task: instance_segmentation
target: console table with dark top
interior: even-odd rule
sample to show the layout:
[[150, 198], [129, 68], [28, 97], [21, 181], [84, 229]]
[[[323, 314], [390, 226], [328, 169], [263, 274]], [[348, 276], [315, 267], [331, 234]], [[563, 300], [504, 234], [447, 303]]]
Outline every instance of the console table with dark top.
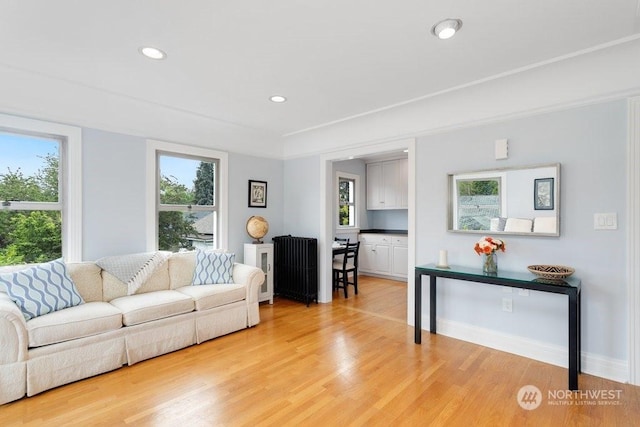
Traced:
[[422, 280], [422, 276], [430, 276], [430, 332], [436, 334], [436, 293], [438, 277], [532, 290], [567, 295], [568, 301], [568, 390], [578, 390], [578, 374], [580, 370], [580, 317], [581, 280], [573, 276], [556, 281], [551, 281], [539, 278], [528, 272], [515, 272], [499, 270], [497, 274], [492, 275], [483, 273], [482, 269], [459, 266], [449, 266], [449, 268], [439, 268], [434, 263], [415, 267], [415, 344], [421, 344]]

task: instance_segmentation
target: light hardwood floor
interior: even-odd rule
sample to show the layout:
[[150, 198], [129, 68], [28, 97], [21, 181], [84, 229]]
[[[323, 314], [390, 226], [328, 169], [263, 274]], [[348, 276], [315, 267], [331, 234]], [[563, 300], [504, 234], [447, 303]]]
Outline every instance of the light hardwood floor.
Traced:
[[[575, 425], [632, 426], [640, 421], [640, 388], [581, 374], [579, 382], [583, 392], [614, 391], [616, 399], [594, 399], [587, 396], [549, 400], [547, 393], [565, 389], [567, 376], [565, 369], [423, 331], [423, 345], [413, 344], [413, 329], [406, 325], [406, 283], [361, 277], [359, 296], [354, 296], [351, 288], [348, 300], [336, 292], [333, 304], [306, 305], [284, 299], [276, 299], [275, 305], [261, 305], [261, 322], [258, 326], [109, 373], [81, 381], [0, 407], [0, 426], [31, 425], [61, 426], [66, 425], [95, 426], [141, 425], [166, 426], [266, 426], [270, 425], [337, 426], [357, 425], [376, 426], [478, 425], [549, 426]], [[518, 405], [517, 392], [525, 385], [536, 385], [544, 397], [538, 409], [526, 410]]]

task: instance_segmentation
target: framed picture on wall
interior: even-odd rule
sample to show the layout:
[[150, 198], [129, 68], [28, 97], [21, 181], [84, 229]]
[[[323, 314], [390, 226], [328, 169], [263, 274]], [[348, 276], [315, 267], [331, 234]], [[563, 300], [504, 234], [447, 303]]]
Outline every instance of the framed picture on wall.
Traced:
[[554, 178], [543, 178], [539, 179], [534, 179], [534, 210], [554, 210]]
[[267, 181], [261, 181], [249, 180], [248, 185], [248, 207], [267, 208]]

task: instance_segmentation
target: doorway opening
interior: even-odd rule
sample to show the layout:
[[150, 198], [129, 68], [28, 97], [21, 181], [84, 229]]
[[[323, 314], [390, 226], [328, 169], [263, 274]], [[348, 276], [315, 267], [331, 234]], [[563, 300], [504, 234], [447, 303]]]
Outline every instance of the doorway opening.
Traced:
[[[415, 261], [415, 139], [405, 139], [344, 150], [325, 154], [321, 156], [321, 204], [323, 208], [321, 214], [321, 226], [319, 244], [319, 302], [331, 302], [333, 298], [332, 285], [332, 244], [336, 231], [335, 222], [337, 222], [335, 193], [334, 186], [335, 175], [333, 166], [335, 162], [359, 158], [367, 158], [378, 155], [384, 156], [396, 152], [402, 152], [406, 150], [408, 174], [407, 207], [407, 234], [408, 244], [407, 271], [412, 272]], [[413, 317], [413, 303], [412, 299], [413, 291], [413, 274], [409, 274], [407, 279], [406, 314], [406, 321], [411, 322]]]

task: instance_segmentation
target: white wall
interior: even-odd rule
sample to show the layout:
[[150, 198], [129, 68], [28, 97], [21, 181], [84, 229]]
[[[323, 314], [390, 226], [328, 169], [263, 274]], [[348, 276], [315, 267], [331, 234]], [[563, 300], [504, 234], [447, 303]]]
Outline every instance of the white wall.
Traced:
[[[582, 282], [582, 354], [601, 356], [620, 367], [627, 358], [627, 287], [625, 275], [626, 219], [626, 101], [617, 101], [534, 116], [419, 138], [417, 149], [417, 200], [416, 265], [437, 261], [438, 249], [448, 249], [450, 264], [478, 266], [480, 261], [472, 248], [479, 236], [446, 232], [446, 210], [447, 172], [557, 162], [561, 162], [561, 236], [557, 238], [505, 236], [507, 251], [499, 257], [499, 269], [525, 270], [528, 264], [562, 264], [574, 267]], [[528, 297], [508, 293], [513, 299], [513, 313], [501, 312], [501, 298], [505, 296], [500, 287], [453, 281], [448, 280], [439, 289], [438, 317], [445, 321], [457, 322], [565, 348], [567, 339], [567, 298], [534, 292]], [[611, 231], [593, 231], [593, 214], [597, 212], [618, 212], [618, 229]], [[494, 139], [509, 138], [509, 160], [494, 161]]]
[[145, 140], [138, 137], [85, 128], [82, 132], [83, 142], [82, 152], [83, 162], [83, 260], [93, 260], [105, 256], [146, 251], [145, 223], [145, 181], [146, 177], [145, 154]]
[[302, 237], [320, 238], [320, 160], [319, 156], [311, 156], [284, 161], [284, 198], [283, 234]]
[[[282, 160], [262, 158], [233, 153], [229, 153], [229, 250], [236, 252], [236, 261], [243, 261], [243, 244], [253, 242], [246, 232], [246, 222], [250, 216], [257, 215], [264, 217], [269, 223], [269, 232], [262, 240], [266, 243], [270, 243], [273, 237], [283, 234], [284, 199], [283, 176], [283, 167], [284, 163]], [[267, 182], [267, 208], [248, 208], [248, 183], [249, 179]]]
[[[138, 137], [83, 128], [83, 260], [93, 260], [105, 256], [146, 251], [145, 225], [147, 220], [145, 210], [145, 173], [146, 139]], [[282, 234], [283, 216], [283, 161], [230, 153], [229, 158], [229, 211], [228, 249], [236, 253], [239, 261], [243, 259], [243, 244], [251, 241], [245, 230], [246, 220], [252, 215], [262, 215], [270, 222], [270, 230], [264, 241], [268, 243], [273, 236]], [[268, 182], [267, 209], [248, 208], [248, 179], [254, 179]]]

